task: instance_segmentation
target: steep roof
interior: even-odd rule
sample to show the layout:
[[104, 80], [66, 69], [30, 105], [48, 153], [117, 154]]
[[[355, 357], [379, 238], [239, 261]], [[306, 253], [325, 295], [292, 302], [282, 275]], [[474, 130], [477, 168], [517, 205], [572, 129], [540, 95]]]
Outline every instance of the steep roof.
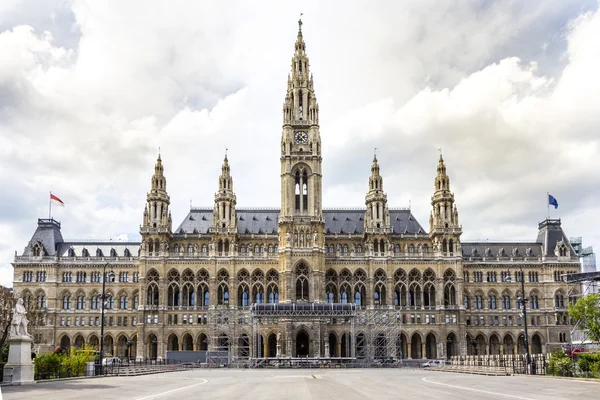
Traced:
[[25, 256], [30, 256], [30, 247], [37, 242], [42, 243], [46, 255], [51, 256], [57, 255], [56, 254], [59, 244], [63, 242], [62, 235], [60, 229], [60, 222], [53, 219], [38, 219], [38, 225], [31, 239], [25, 248], [23, 254]]
[[[238, 221], [238, 232], [251, 234], [278, 233], [278, 225], [279, 209], [257, 209], [236, 210]], [[325, 222], [325, 232], [332, 234], [362, 234], [364, 230], [364, 219], [365, 209], [328, 209], [323, 211], [323, 215]], [[212, 224], [213, 210], [208, 208], [193, 208], [174, 232], [178, 234], [185, 233], [208, 233]], [[390, 210], [390, 218], [394, 233], [426, 233], [408, 209]]]

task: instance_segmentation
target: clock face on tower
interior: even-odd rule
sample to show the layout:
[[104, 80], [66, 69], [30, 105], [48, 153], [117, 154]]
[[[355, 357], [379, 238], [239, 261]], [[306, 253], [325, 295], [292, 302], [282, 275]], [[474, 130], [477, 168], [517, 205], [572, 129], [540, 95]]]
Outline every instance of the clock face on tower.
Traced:
[[294, 138], [296, 143], [299, 144], [307, 144], [308, 142], [308, 135], [306, 132], [302, 131], [299, 131], [295, 133]]

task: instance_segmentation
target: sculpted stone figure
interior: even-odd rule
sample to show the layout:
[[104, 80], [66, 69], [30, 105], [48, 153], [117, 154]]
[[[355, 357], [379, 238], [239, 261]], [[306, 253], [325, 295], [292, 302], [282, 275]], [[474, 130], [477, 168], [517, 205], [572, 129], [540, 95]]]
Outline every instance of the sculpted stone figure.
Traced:
[[19, 298], [17, 302], [13, 311], [13, 315], [10, 332], [11, 337], [22, 336], [30, 336], [27, 330], [28, 320], [26, 316], [27, 311], [23, 304], [23, 299]]

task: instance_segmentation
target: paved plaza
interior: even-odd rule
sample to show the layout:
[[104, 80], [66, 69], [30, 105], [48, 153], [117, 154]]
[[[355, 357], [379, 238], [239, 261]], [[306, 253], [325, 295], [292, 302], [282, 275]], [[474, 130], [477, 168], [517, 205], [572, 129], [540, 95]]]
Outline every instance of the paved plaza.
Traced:
[[4, 400], [22, 400], [119, 399], [148, 400], [153, 399], [274, 399], [367, 399], [521, 399], [525, 400], [554, 399], [598, 399], [600, 391], [600, 382], [540, 377], [511, 376], [507, 377], [473, 375], [417, 370], [380, 369], [324, 370], [240, 370], [220, 369], [214, 370], [198, 369], [188, 371], [131, 377], [111, 377], [47, 382], [18, 387], [1, 387]]

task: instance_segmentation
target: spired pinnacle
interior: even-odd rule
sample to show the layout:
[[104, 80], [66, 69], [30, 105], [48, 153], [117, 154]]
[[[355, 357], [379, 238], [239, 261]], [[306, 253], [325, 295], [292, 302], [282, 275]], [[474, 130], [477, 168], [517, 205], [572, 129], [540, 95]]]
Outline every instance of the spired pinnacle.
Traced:
[[304, 13], [300, 13], [300, 19], [298, 20], [299, 30], [298, 35], [301, 36], [302, 34], [301, 27], [302, 29], [302, 23], [303, 25], [301, 18], [301, 17], [303, 14]]

